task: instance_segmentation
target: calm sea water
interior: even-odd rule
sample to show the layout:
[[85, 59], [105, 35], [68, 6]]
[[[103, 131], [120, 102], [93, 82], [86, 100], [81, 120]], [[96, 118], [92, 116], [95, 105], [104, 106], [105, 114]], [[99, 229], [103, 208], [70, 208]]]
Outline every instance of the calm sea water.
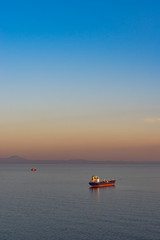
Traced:
[[[91, 240], [104, 240], [102, 239], [113, 240], [160, 240], [160, 164], [121, 164], [117, 165], [101, 164], [39, 164], [35, 165], [17, 164], [13, 165], [9, 164], [0, 164], [0, 239], [5, 240], [41, 240], [45, 239], [66, 240]], [[99, 175], [101, 179], [108, 178], [115, 178], [117, 182], [115, 187], [102, 188], [98, 189], [90, 189], [88, 183], [93, 174]], [[37, 168], [37, 172], [30, 172], [31, 167]]]

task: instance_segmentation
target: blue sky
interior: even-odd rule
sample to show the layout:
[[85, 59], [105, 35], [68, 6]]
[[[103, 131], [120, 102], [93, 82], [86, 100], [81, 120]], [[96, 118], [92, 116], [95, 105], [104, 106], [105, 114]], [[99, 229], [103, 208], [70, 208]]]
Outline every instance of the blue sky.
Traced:
[[[106, 122], [110, 119], [119, 121], [125, 118], [133, 132], [133, 119], [158, 119], [160, 115], [159, 107], [160, 97], [159, 93], [160, 85], [159, 77], [160, 73], [159, 65], [160, 59], [160, 17], [159, 13], [160, 5], [159, 1], [65, 1], [31, 1], [1, 1], [0, 6], [0, 100], [0, 108], [2, 117], [1, 124], [4, 136], [8, 136], [9, 130], [4, 131], [9, 125], [13, 131], [15, 122], [26, 126], [26, 120], [33, 126], [37, 120], [43, 129], [48, 121], [60, 127], [56, 121], [71, 122], [77, 122], [79, 128], [83, 128], [85, 122], [92, 122], [92, 119], [97, 119], [93, 128], [99, 128], [100, 122]], [[13, 150], [3, 146], [0, 150], [2, 155], [10, 154]], [[23, 150], [17, 148], [18, 153], [23, 154]], [[117, 124], [110, 127], [116, 130]], [[34, 156], [39, 156], [38, 152], [35, 151]], [[160, 135], [156, 143], [160, 143]], [[54, 151], [48, 156], [52, 158]], [[103, 145], [108, 144], [104, 139]], [[139, 129], [141, 125], [134, 125]], [[23, 132], [22, 128], [16, 130]], [[159, 124], [155, 129], [159, 130]], [[122, 125], [122, 132], [125, 131]], [[128, 138], [130, 133], [128, 129]]]

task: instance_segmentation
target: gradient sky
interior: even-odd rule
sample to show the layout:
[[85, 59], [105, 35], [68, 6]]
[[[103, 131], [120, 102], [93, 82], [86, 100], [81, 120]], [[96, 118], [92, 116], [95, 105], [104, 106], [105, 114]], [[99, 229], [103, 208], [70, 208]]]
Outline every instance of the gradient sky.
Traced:
[[91, 160], [145, 160], [149, 161], [160, 160], [160, 29], [160, 2], [156, 0], [148, 1], [128, 1], [120, 0], [110, 1], [106, 0], [98, 1], [93, 0], [63, 1], [48, 0], [44, 1], [29, 0], [27, 1], [8, 0], [0, 2], [0, 157], [7, 157], [14, 154], [31, 159], [77, 159], [81, 158]]

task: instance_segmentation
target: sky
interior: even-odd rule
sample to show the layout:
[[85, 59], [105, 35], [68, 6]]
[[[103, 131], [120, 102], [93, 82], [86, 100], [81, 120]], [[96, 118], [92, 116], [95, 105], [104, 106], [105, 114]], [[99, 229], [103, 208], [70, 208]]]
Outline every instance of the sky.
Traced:
[[75, 159], [123, 161], [160, 161], [160, 55], [160, 4], [158, 0], [110, 1], [106, 0], [68, 1], [60, 0], [30, 1], [7, 0], [0, 2], [0, 157], [8, 157], [12, 155], [18, 155], [30, 159], [62, 160]]

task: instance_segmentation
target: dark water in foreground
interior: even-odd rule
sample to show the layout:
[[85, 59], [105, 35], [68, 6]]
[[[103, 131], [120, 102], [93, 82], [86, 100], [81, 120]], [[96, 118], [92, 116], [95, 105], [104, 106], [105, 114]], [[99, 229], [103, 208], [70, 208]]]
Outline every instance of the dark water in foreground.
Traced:
[[[104, 240], [102, 239], [113, 240], [160, 240], [160, 164], [126, 164], [119, 165], [97, 164], [37, 164], [36, 166], [23, 164], [8, 165], [0, 164], [0, 239], [5, 240], [39, 240], [48, 239], [67, 240], [71, 239], [76, 240]], [[117, 178], [117, 186], [97, 189], [90, 189], [88, 183], [93, 174], [99, 175], [101, 179], [108, 178]], [[38, 172], [30, 172], [30, 167], [36, 167]]]

